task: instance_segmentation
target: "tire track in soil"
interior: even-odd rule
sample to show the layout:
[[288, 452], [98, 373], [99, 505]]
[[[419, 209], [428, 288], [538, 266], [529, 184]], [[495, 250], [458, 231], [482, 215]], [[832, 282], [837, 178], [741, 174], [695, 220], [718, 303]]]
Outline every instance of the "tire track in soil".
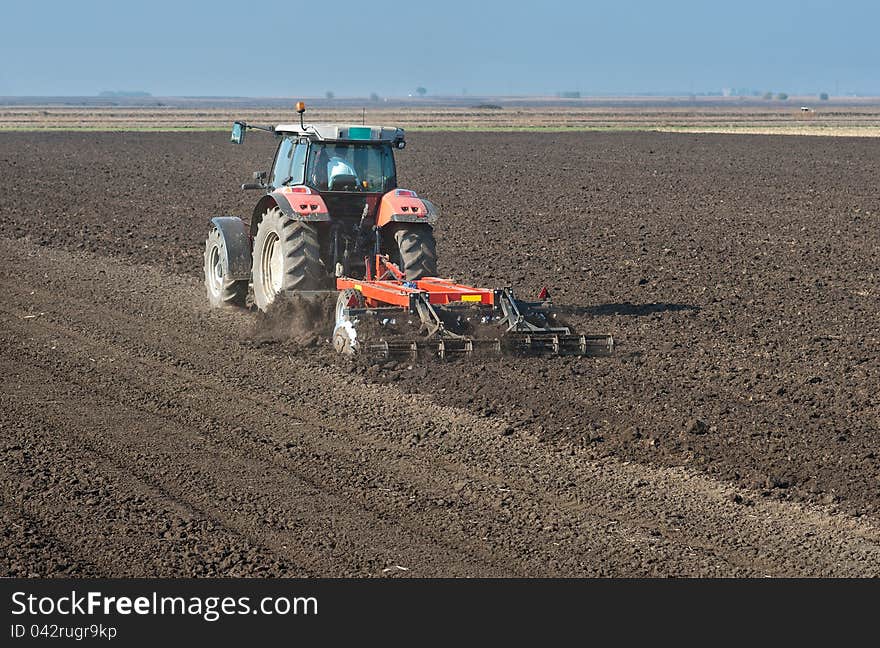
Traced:
[[[281, 344], [262, 347], [247, 342], [252, 315], [205, 312], [198, 283], [148, 268], [1, 240], [0, 246], [11, 267], [29, 267], [28, 282], [1, 271], [7, 301], [2, 305], [4, 336], [16, 342], [3, 352], [20, 390], [4, 379], [18, 406], [9, 408], [22, 423], [48, 417], [69, 445], [86, 457], [100, 440], [114, 460], [100, 463], [99, 474], [111, 473], [119, 490], [152, 488], [157, 512], [167, 498], [220, 529], [241, 554], [258, 557], [252, 563], [221, 565], [174, 565], [181, 575], [212, 569], [242, 574], [270, 563], [269, 573], [372, 574], [409, 560], [409, 575], [640, 575], [644, 574], [721, 575], [862, 575], [879, 573], [880, 537], [869, 520], [856, 520], [818, 508], [780, 502], [734, 503], [731, 488], [688, 472], [585, 459], [577, 449], [523, 435], [503, 436], [510, 422], [499, 416], [481, 417], [390, 386], [369, 384], [321, 353]], [[64, 388], [61, 411], [35, 411], [50, 385]], [[124, 411], [125, 426], [95, 424], [119, 411]], [[133, 543], [156, 548], [155, 528]], [[253, 498], [230, 502], [220, 497], [244, 490]], [[33, 445], [60, 443], [44, 434], [31, 437]], [[341, 532], [328, 542], [317, 540], [327, 527]], [[127, 501], [116, 501], [111, 508], [127, 512]], [[183, 548], [173, 544], [163, 551], [175, 555]], [[132, 569], [156, 569], [148, 560]], [[94, 268], [95, 276], [80, 276], [83, 268]], [[132, 485], [126, 471], [143, 481]], [[279, 497], [279, 485], [292, 488]]]
[[[25, 513], [13, 500], [5, 501], [5, 494], [0, 500], [0, 524], [2, 524], [3, 548], [0, 552], [0, 574], [10, 577], [32, 578], [45, 577], [100, 577], [103, 573], [90, 561], [83, 557], [75, 556], [75, 552], [60, 539], [53, 534], [51, 524], [46, 524]], [[4, 471], [4, 482], [8, 477]]]
[[[7, 391], [1, 398], [4, 428], [16, 428], [14, 451], [7, 445], [2, 460], [2, 498], [13, 506], [20, 517], [34, 521], [35, 527], [51, 530], [52, 537], [62, 544], [73, 562], [93, 563], [96, 575], [107, 577], [122, 575], [137, 577], [192, 575], [264, 575], [268, 570], [284, 568], [277, 558], [234, 530], [224, 527], [185, 499], [174, 497], [157, 482], [139, 475], [135, 462], [122, 463], [107, 431], [122, 426], [136, 426], [143, 431], [143, 423], [129, 412], [101, 408], [92, 395], [65, 386], [65, 396], [48, 401], [30, 396], [10, 398]], [[48, 385], [57, 384], [56, 376], [31, 366], [27, 378], [43, 377]], [[3, 361], [4, 376], [20, 377], [15, 367]], [[41, 565], [40, 576], [51, 575], [51, 563]], [[84, 576], [77, 568], [67, 572]]]
[[[111, 439], [115, 454], [145, 481], [160, 481], [163, 492], [170, 498], [202, 511], [210, 507], [212, 518], [248, 539], [292, 560], [302, 556], [312, 564], [345, 563], [364, 566], [361, 571], [341, 572], [367, 576], [385, 566], [372, 564], [376, 555], [397, 556], [397, 562], [428, 565], [432, 561], [455, 565], [458, 561], [457, 551], [446, 551], [440, 546], [379, 521], [367, 510], [352, 509], [347, 500], [330, 495], [327, 486], [297, 469], [296, 461], [320, 459], [325, 450], [305, 447], [292, 459], [267, 453], [261, 442], [247, 443], [215, 433], [221, 425], [214, 419], [159, 414], [123, 395], [110, 395], [105, 387], [99, 389], [102, 395], [88, 393], [87, 381], [69, 383], [77, 401], [89, 402], [92, 411], [76, 412], [68, 405], [63, 420], [75, 421], [97, 438]], [[66, 371], [87, 372], [89, 367], [59, 353]], [[484, 569], [498, 574], [510, 572], [487, 564]], [[26, 357], [22, 359], [32, 365], [40, 364], [40, 357]], [[124, 386], [141, 394], [136, 380]], [[299, 542], [292, 544], [290, 529], [295, 529]], [[262, 420], [258, 424], [265, 429], [273, 423]], [[411, 555], [430, 548], [430, 555]], [[363, 472], [359, 467], [352, 473], [355, 479]], [[203, 405], [208, 408], [218, 404], [207, 400]], [[310, 575], [302, 569], [289, 574]], [[136, 437], [126, 432], [137, 427]], [[381, 533], [372, 532], [371, 526], [377, 526]], [[405, 548], [395, 552], [390, 545]], [[356, 521], [359, 527], [347, 529]], [[286, 425], [299, 423], [287, 419]], [[196, 429], [195, 439], [189, 432]], [[168, 383], [173, 388], [181, 383]]]

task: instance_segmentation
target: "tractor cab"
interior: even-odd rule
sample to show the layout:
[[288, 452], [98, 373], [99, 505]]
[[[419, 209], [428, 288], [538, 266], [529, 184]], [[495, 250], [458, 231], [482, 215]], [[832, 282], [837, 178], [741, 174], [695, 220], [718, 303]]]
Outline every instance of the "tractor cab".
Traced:
[[[274, 160], [269, 186], [272, 190], [287, 186], [306, 185], [319, 192], [375, 193], [381, 194], [396, 188], [397, 183], [393, 149], [403, 144], [403, 135], [401, 130], [397, 143], [381, 135], [386, 129], [366, 126], [362, 127], [308, 126], [308, 131], [293, 130], [287, 125], [278, 125], [274, 132], [280, 140]], [[351, 132], [363, 132], [365, 137], [351, 138]], [[334, 131], [326, 134], [336, 137], [324, 137], [322, 131]]]
[[392, 143], [380, 139], [363, 141], [318, 139], [296, 132], [281, 131], [277, 126], [276, 131], [281, 139], [278, 146], [266, 189], [270, 192], [289, 187], [304, 186], [319, 193], [323, 198], [331, 215], [340, 218], [361, 218], [366, 205], [368, 217], [374, 219], [382, 195], [397, 188], [397, 178]]
[[279, 142], [267, 182], [247, 187], [265, 188], [269, 193], [291, 187], [306, 188], [321, 194], [332, 218], [360, 218], [366, 215], [371, 220], [375, 220], [382, 195], [397, 188], [397, 176], [393, 150], [405, 148], [404, 132], [401, 128], [361, 125], [303, 124], [304, 105], [301, 101], [296, 107], [300, 117], [300, 124], [281, 124], [274, 127], [256, 127], [239, 121], [233, 125], [232, 142], [242, 144], [247, 128], [260, 128], [274, 133]]

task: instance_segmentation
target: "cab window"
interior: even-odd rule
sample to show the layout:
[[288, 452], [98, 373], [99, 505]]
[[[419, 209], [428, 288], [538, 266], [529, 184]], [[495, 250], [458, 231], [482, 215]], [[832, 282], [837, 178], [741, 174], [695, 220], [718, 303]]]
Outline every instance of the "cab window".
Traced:
[[272, 187], [277, 188], [287, 183], [290, 176], [290, 172], [293, 150], [293, 143], [289, 138], [285, 138], [281, 142], [277, 151], [270, 184]]
[[285, 185], [292, 185], [303, 184], [304, 178], [304, 169], [308, 144], [302, 142], [294, 144], [293, 140], [285, 138], [279, 146], [276, 156], [271, 182], [271, 187], [278, 188]]
[[294, 149], [290, 171], [290, 180], [288, 184], [297, 185], [304, 183], [305, 165], [306, 158], [308, 147], [307, 143], [301, 142], [296, 144]]
[[388, 144], [313, 143], [309, 155], [306, 182], [321, 192], [329, 189], [332, 176], [337, 173], [353, 176], [358, 191], [377, 192], [384, 192], [396, 187], [396, 173], [392, 151]]

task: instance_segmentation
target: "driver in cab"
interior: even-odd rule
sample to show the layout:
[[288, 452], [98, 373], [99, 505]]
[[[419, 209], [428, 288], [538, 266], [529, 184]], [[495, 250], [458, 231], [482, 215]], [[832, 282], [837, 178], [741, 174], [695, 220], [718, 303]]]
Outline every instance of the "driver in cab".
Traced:
[[344, 157], [344, 150], [337, 149], [328, 154], [327, 149], [322, 149], [319, 153], [316, 160], [312, 180], [316, 188], [320, 190], [339, 191], [357, 191], [361, 185], [357, 172]]

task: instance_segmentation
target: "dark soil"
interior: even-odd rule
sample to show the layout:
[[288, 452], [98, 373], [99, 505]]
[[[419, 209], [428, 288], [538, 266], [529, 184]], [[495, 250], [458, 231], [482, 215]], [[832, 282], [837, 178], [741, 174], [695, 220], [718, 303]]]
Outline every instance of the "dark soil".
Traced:
[[306, 298], [296, 295], [284, 295], [276, 299], [269, 307], [265, 313], [257, 311], [255, 322], [250, 337], [259, 342], [291, 342], [303, 347], [326, 345], [331, 338], [334, 325], [334, 311], [336, 303], [336, 293]]
[[611, 333], [619, 345], [613, 358], [504, 359], [446, 363], [389, 363], [376, 367], [342, 361], [309, 325], [321, 315], [290, 303], [269, 314], [207, 311], [200, 281], [204, 233], [214, 214], [248, 215], [258, 195], [235, 188], [271, 160], [273, 141], [253, 136], [243, 148], [228, 145], [224, 134], [58, 134], [0, 135], [0, 287], [0, 385], [0, 506], [6, 531], [0, 540], [0, 575], [775, 575], [880, 573], [880, 296], [880, 140], [858, 139], [652, 134], [413, 134], [399, 158], [401, 183], [438, 203], [442, 214], [437, 230], [441, 273], [479, 286], [512, 286], [525, 298], [548, 286], [565, 320], [584, 333]]

